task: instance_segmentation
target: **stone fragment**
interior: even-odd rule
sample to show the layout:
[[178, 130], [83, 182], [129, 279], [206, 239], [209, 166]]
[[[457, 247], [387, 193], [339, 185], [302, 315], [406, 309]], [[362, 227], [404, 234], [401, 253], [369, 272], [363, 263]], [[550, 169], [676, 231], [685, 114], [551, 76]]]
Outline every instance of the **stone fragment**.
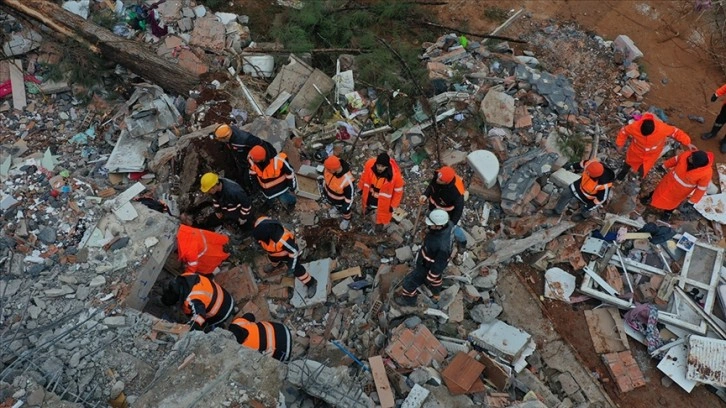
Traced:
[[57, 288], [45, 290], [44, 292], [47, 297], [59, 297], [71, 294], [75, 292], [70, 286], [66, 285], [62, 285], [61, 288]]
[[418, 384], [415, 384], [401, 406], [401, 408], [418, 408], [422, 407], [426, 399], [431, 392]]
[[106, 280], [104, 276], [102, 275], [97, 275], [89, 282], [89, 286], [93, 288], [94, 287], [98, 287], [102, 286], [106, 284]]
[[623, 53], [628, 61], [634, 61], [639, 58], [643, 57], [643, 54], [630, 38], [626, 35], [619, 35], [613, 42], [614, 49], [619, 51]]
[[404, 263], [412, 259], [413, 259], [413, 254], [412, 250], [410, 246], [405, 246], [400, 248], [396, 249], [395, 253], [397, 258], [399, 262]]
[[481, 179], [484, 183], [485, 187], [490, 189], [497, 183], [497, 177], [500, 168], [499, 161], [495, 155], [491, 152], [486, 150], [477, 150], [470, 153], [467, 157], [467, 161], [474, 171]]
[[489, 323], [494, 321], [501, 313], [504, 309], [498, 304], [493, 302], [486, 304], [478, 304], [470, 310], [470, 315], [473, 320], [479, 323]]
[[104, 317], [103, 324], [110, 327], [121, 327], [126, 326], [126, 317], [124, 316], [110, 316], [105, 318]]
[[50, 227], [43, 227], [38, 234], [37, 237], [40, 241], [47, 245], [55, 243], [57, 239], [57, 233], [55, 229]]
[[496, 125], [510, 128], [513, 126], [515, 105], [514, 107], [514, 98], [503, 92], [494, 89], [490, 89], [482, 101], [480, 107], [480, 111], [487, 122]]

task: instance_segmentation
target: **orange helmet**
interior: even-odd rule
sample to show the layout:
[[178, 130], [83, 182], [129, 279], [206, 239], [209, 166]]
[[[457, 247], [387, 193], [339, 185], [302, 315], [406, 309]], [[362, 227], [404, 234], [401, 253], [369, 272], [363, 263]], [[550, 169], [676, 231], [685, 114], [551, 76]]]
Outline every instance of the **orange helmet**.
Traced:
[[230, 126], [226, 124], [222, 124], [217, 127], [214, 133], [215, 138], [219, 139], [223, 139], [228, 137], [232, 134], [232, 130]]
[[454, 180], [454, 179], [456, 175], [455, 171], [452, 167], [448, 166], [443, 166], [436, 172], [438, 173], [437, 178], [440, 181], [445, 184], [447, 184]]
[[259, 146], [255, 146], [250, 150], [249, 154], [249, 158], [251, 158], [253, 162], [260, 162], [265, 160], [267, 155], [265, 149], [261, 146], [257, 145]]
[[327, 170], [332, 171], [336, 170], [341, 166], [341, 162], [339, 158], [338, 157], [333, 155], [333, 156], [328, 157], [324, 162], [324, 166]]
[[586, 170], [591, 177], [600, 177], [604, 172], [604, 167], [601, 163], [596, 161], [597, 162], [593, 162], [589, 163], [586, 167]]

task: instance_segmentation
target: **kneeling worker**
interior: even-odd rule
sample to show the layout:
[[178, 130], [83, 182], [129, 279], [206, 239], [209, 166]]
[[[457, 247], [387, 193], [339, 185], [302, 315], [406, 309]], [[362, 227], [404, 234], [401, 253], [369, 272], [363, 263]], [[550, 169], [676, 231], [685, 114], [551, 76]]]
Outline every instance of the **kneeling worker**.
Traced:
[[229, 253], [225, 252], [224, 247], [229, 242], [229, 238], [225, 235], [201, 229], [195, 228], [191, 226], [191, 217], [187, 214], [181, 214], [180, 218], [182, 222], [177, 233], [177, 247], [178, 259], [187, 265], [183, 273], [188, 274], [198, 273], [211, 278], [219, 271], [219, 265], [229, 257]]
[[284, 227], [280, 222], [263, 216], [258, 218], [254, 225], [253, 236], [267, 253], [273, 269], [283, 262], [287, 263], [288, 272], [293, 274], [307, 289], [307, 297], [311, 298], [315, 296], [317, 283], [316, 279], [309, 274], [304, 267], [298, 260], [300, 253], [293, 233]]
[[297, 181], [295, 173], [288, 161], [286, 153], [280, 153], [275, 156], [271, 156], [262, 146], [254, 146], [250, 151], [248, 157], [250, 165], [250, 177], [255, 175], [264, 196], [269, 200], [279, 198], [280, 202], [289, 210], [293, 210], [297, 201], [295, 194], [297, 187]]
[[343, 219], [339, 226], [341, 230], [348, 230], [352, 216], [353, 199], [355, 194], [354, 183], [354, 179], [350, 170], [349, 164], [345, 161], [335, 156], [329, 156], [324, 163], [324, 191], [327, 199], [342, 216]]
[[228, 330], [232, 332], [240, 344], [245, 347], [257, 350], [260, 352], [280, 361], [289, 361], [292, 349], [292, 336], [290, 330], [284, 325], [280, 323], [263, 321], [259, 322], [255, 322], [255, 316], [251, 313], [247, 313], [240, 317], [235, 318], [229, 325]]
[[672, 157], [664, 163], [664, 167], [670, 170], [661, 180], [652, 195], [651, 206], [664, 211], [663, 221], [668, 221], [673, 211], [686, 199], [692, 204], [698, 203], [705, 194], [712, 177], [712, 166], [714, 158], [713, 153], [700, 151], [686, 151], [677, 156]]
[[614, 171], [600, 162], [596, 158], [578, 163], [568, 163], [563, 167], [567, 170], [572, 170], [576, 172], [582, 172], [582, 177], [571, 184], [563, 190], [562, 195], [559, 199], [554, 210], [548, 213], [551, 215], [561, 215], [566, 209], [571, 202], [575, 198], [585, 205], [585, 207], [580, 214], [573, 216], [573, 219], [580, 220], [590, 217], [596, 209], [602, 205], [609, 197], [611, 189], [615, 176]]
[[418, 293], [418, 287], [424, 283], [428, 285], [436, 301], [442, 289], [442, 275], [447, 266], [451, 257], [453, 239], [452, 234], [453, 224], [450, 223], [448, 213], [441, 209], [435, 209], [428, 214], [426, 218], [428, 230], [421, 248], [417, 256], [414, 270], [405, 277], [403, 281], [401, 295], [395, 298], [395, 302], [401, 306], [415, 306]]
[[200, 181], [200, 190], [204, 193], [208, 194], [212, 197], [214, 209], [217, 218], [223, 222], [237, 224], [241, 226], [249, 225], [248, 221], [251, 216], [252, 206], [252, 202], [241, 186], [232, 180], [219, 177], [217, 174], [209, 172], [204, 174]]
[[171, 306], [181, 302], [182, 311], [191, 318], [190, 322], [192, 330], [202, 330], [206, 332], [213, 330], [215, 326], [219, 325], [232, 315], [235, 307], [232, 296], [217, 283], [204, 276], [197, 274], [184, 274], [171, 280], [163, 294], [161, 300], [164, 305]]

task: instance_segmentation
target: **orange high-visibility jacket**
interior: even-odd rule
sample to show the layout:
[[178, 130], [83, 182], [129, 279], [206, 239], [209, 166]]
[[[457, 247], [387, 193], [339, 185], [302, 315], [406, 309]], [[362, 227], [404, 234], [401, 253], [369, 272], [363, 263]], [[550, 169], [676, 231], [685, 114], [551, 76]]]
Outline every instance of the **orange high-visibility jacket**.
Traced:
[[269, 199], [274, 198], [290, 190], [294, 193], [297, 188], [297, 182], [294, 170], [287, 160], [287, 155], [284, 153], [280, 153], [272, 159], [271, 158], [264, 169], [260, 168], [257, 163], [249, 159], [250, 169], [249, 174], [256, 176], [264, 196]]
[[400, 204], [403, 194], [404, 181], [401, 175], [400, 169], [394, 160], [390, 158], [390, 165], [392, 169], [393, 176], [391, 182], [384, 178], [378, 178], [374, 172], [376, 157], [370, 159], [365, 163], [363, 172], [359, 182], [359, 187], [362, 191], [362, 207], [363, 215], [365, 215], [369, 193], [378, 199], [377, 207], [376, 224], [386, 224], [390, 223], [392, 216], [391, 208], [397, 208]]
[[211, 325], [215, 325], [227, 319], [234, 309], [234, 303], [230, 294], [223, 289], [220, 285], [204, 276], [196, 274], [183, 274], [182, 278], [194, 278], [198, 280], [191, 288], [189, 293], [182, 304], [182, 311], [187, 315], [192, 317], [193, 329], [205, 328], [205, 324]]
[[179, 260], [186, 264], [185, 274], [193, 273], [210, 274], [225, 260], [230, 256], [224, 251], [223, 247], [228, 243], [229, 239], [227, 236], [209, 231], [195, 228], [182, 224], [179, 228], [177, 235], [177, 248]]
[[237, 340], [242, 346], [263, 352], [269, 353], [272, 357], [282, 361], [289, 359], [291, 353], [292, 339], [289, 329], [281, 323], [264, 321], [260, 322], [255, 322], [253, 314], [248, 313], [241, 317], [237, 317], [229, 324], [229, 329], [235, 336]]
[[687, 160], [693, 152], [687, 151], [677, 156], [673, 157], [665, 162], [664, 166], [670, 169], [669, 173], [660, 181], [653, 194], [651, 205], [656, 208], [664, 210], [672, 210], [678, 207], [684, 199], [691, 195], [689, 202], [695, 204], [699, 202], [704, 195], [711, 180], [712, 176], [712, 167], [714, 158], [713, 153], [708, 152], [708, 157], [709, 161], [708, 165], [688, 171], [687, 168]]
[[[720, 97], [726, 94], [726, 84], [723, 85], [715, 91], [715, 95], [719, 97]], [[726, 101], [724, 101], [725, 106], [726, 105]]]
[[[670, 137], [685, 145], [691, 144], [691, 139], [688, 134], [676, 127], [666, 124], [660, 120], [651, 113], [645, 113], [640, 120], [634, 122], [621, 128], [616, 140], [616, 145], [623, 148], [629, 136], [633, 139], [626, 153], [626, 163], [636, 172], [642, 165], [644, 178], [658, 159], [665, 145], [667, 137]], [[642, 135], [640, 131], [642, 120], [650, 119], [654, 121], [655, 129], [653, 133], [647, 136]]]

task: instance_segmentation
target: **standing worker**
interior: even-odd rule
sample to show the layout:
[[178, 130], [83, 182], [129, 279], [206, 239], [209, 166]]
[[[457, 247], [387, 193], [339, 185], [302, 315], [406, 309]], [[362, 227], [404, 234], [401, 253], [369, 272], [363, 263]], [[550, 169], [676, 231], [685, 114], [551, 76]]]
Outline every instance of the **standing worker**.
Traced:
[[240, 172], [241, 184], [249, 194], [253, 192], [253, 185], [250, 178], [248, 156], [250, 150], [255, 146], [261, 146], [267, 151], [270, 157], [274, 157], [277, 153], [276, 149], [268, 142], [258, 137], [235, 126], [227, 124], [222, 124], [218, 126], [210, 137], [219, 142], [225, 143], [232, 153], [236, 164]]
[[651, 206], [664, 211], [663, 221], [668, 221], [673, 211], [687, 198], [689, 203], [694, 204], [698, 203], [704, 195], [712, 178], [712, 165], [714, 160], [713, 153], [698, 150], [694, 152], [686, 151], [677, 156], [672, 157], [664, 163], [664, 167], [670, 170], [661, 180], [652, 194]]
[[202, 330], [206, 332], [213, 330], [216, 326], [222, 324], [228, 317], [232, 315], [235, 308], [232, 296], [217, 283], [204, 276], [197, 274], [183, 274], [172, 279], [163, 293], [161, 301], [165, 306], [172, 306], [181, 302], [182, 311], [191, 318], [190, 322], [192, 330]]
[[203, 175], [200, 181], [200, 190], [204, 193], [208, 194], [212, 196], [215, 213], [218, 219], [225, 223], [232, 223], [241, 226], [245, 226], [251, 218], [252, 202], [240, 185], [230, 179], [220, 178], [217, 174], [209, 172]]
[[576, 172], [582, 172], [582, 177], [574, 182], [564, 189], [553, 211], [548, 212], [549, 215], [561, 215], [571, 202], [575, 198], [585, 205], [580, 214], [574, 216], [574, 220], [581, 220], [585, 218], [589, 218], [596, 209], [606, 202], [610, 195], [612, 184], [614, 180], [614, 171], [600, 162], [596, 158], [578, 163], [568, 163], [563, 167], [567, 170], [572, 170]]
[[[718, 115], [715, 120], [711, 130], [707, 133], [702, 134], [701, 139], [706, 140], [716, 137], [726, 122], [726, 102], [724, 102]], [[718, 98], [726, 94], [726, 84], [724, 84], [714, 92], [714, 93], [711, 97], [711, 102], [715, 102]], [[726, 136], [720, 141], [720, 153], [726, 153]]]
[[444, 166], [436, 171], [433, 178], [424, 192], [419, 198], [419, 203], [422, 205], [428, 201], [428, 209], [431, 211], [437, 208], [448, 212], [450, 222], [455, 226], [453, 231], [457, 244], [462, 247], [466, 246], [467, 240], [463, 230], [457, 226], [458, 223], [463, 213], [464, 203], [466, 191], [462, 179], [458, 176], [453, 168], [448, 166]]
[[363, 215], [372, 210], [376, 209], [376, 214], [375, 223], [385, 225], [391, 222], [393, 210], [399, 206], [403, 196], [403, 189], [404, 183], [398, 164], [386, 153], [381, 153], [375, 158], [371, 158], [365, 163], [363, 172], [359, 182], [359, 186], [362, 191], [362, 207]]
[[254, 146], [250, 151], [248, 158], [250, 165], [250, 176], [255, 175], [264, 196], [269, 200], [279, 198], [280, 202], [289, 210], [293, 210], [296, 203], [295, 191], [297, 188], [297, 182], [295, 173], [292, 167], [287, 160], [286, 153], [280, 153], [273, 156], [261, 146]]
[[429, 286], [435, 300], [438, 300], [442, 287], [442, 275], [447, 266], [452, 253], [453, 236], [452, 232], [453, 226], [449, 219], [448, 213], [441, 209], [435, 209], [428, 214], [426, 218], [428, 230], [421, 248], [417, 256], [414, 270], [405, 277], [403, 281], [401, 294], [394, 299], [399, 306], [415, 307], [418, 294], [418, 287], [425, 283]]
[[191, 226], [191, 217], [187, 214], [181, 214], [180, 218], [182, 222], [177, 233], [177, 245], [178, 259], [187, 265], [183, 273], [188, 274], [199, 273], [212, 279], [215, 274], [219, 272], [219, 265], [229, 257], [229, 254], [224, 250], [224, 246], [228, 244], [230, 238], [225, 235], [201, 229], [198, 229]]
[[327, 199], [333, 206], [334, 210], [341, 214], [343, 219], [339, 226], [341, 230], [348, 230], [352, 216], [352, 208], [355, 191], [354, 184], [354, 179], [347, 162], [333, 155], [327, 158], [324, 163], [324, 192]]
[[242, 346], [256, 350], [282, 362], [289, 361], [292, 350], [292, 336], [290, 330], [286, 326], [281, 323], [264, 321], [256, 322], [255, 317], [252, 313], [247, 313], [240, 317], [235, 318], [229, 325], [228, 330], [234, 334], [236, 339]]
[[617, 180], [622, 181], [632, 168], [643, 179], [659, 158], [666, 143], [666, 139], [670, 137], [692, 150], [696, 149], [695, 145], [691, 144], [691, 139], [688, 134], [676, 127], [667, 124], [658, 119], [652, 113], [646, 112], [639, 120], [622, 127], [617, 136], [616, 140], [617, 152], [621, 152], [628, 138], [633, 139], [626, 153], [625, 163], [617, 175]]
[[294, 234], [283, 226], [280, 222], [263, 216], [258, 218], [254, 225], [253, 236], [267, 253], [272, 266], [264, 272], [270, 272], [284, 262], [288, 268], [288, 273], [292, 273], [307, 289], [307, 297], [310, 298], [315, 295], [317, 282], [315, 278], [310, 275], [299, 261], [300, 252], [296, 243]]

